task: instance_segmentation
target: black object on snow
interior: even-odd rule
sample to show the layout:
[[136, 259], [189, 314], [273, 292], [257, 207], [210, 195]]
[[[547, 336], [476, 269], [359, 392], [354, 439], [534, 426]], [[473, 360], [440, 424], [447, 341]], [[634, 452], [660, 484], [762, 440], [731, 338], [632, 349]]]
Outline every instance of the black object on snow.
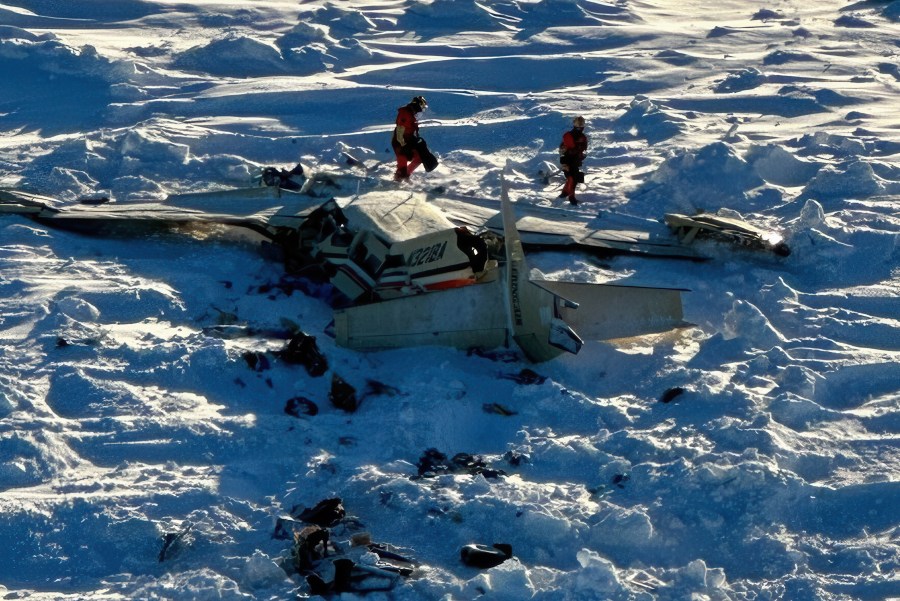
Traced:
[[497, 543], [492, 546], [473, 543], [463, 546], [460, 553], [461, 559], [463, 563], [471, 567], [485, 569], [497, 566], [512, 557], [512, 549], [511, 545], [502, 543]]
[[363, 393], [363, 398], [366, 398], [370, 396], [396, 396], [400, 394], [400, 392], [397, 388], [372, 379], [367, 379], [366, 383], [366, 387]]
[[313, 569], [321, 560], [329, 554], [330, 534], [328, 530], [317, 525], [312, 525], [294, 533], [294, 546], [292, 552], [295, 569], [301, 572]]
[[612, 479], [613, 484], [620, 488], [625, 488], [625, 484], [630, 480], [630, 476], [627, 474], [616, 474]]
[[467, 453], [457, 453], [451, 460], [444, 454], [434, 448], [428, 448], [417, 462], [418, 474], [412, 479], [433, 477], [439, 474], [465, 472], [473, 475], [480, 474], [487, 478], [495, 478], [506, 474], [501, 470], [490, 468], [481, 457], [471, 455]]
[[515, 466], [519, 466], [525, 463], [529, 463], [531, 458], [527, 455], [516, 451], [511, 450], [505, 453], [503, 457], [510, 465]]
[[416, 149], [419, 153], [421, 160], [421, 162], [426, 172], [432, 172], [438, 165], [438, 160], [428, 148], [426, 143], [423, 138], [420, 137], [416, 145]]
[[[302, 188], [302, 183], [305, 179], [303, 172], [302, 165], [298, 165], [289, 171], [274, 167], [265, 167], [262, 172], [261, 177], [261, 181], [265, 186], [297, 191]], [[299, 181], [292, 176], [299, 176]]]
[[487, 403], [483, 404], [483, 410], [485, 413], [494, 414], [505, 416], [509, 416], [516, 415], [517, 412], [506, 407], [500, 404], [501, 403]]
[[[417, 564], [412, 560], [394, 551], [387, 545], [372, 543], [370, 534], [366, 532], [354, 534], [349, 541], [335, 541], [331, 530], [325, 526], [314, 524], [305, 526], [298, 530], [295, 524], [291, 523], [293, 543], [291, 554], [292, 566], [296, 572], [305, 578], [310, 593], [331, 599], [343, 592], [365, 593], [377, 591], [390, 591], [399, 583], [401, 578], [412, 575]], [[306, 519], [312, 519], [311, 514], [321, 511], [327, 514], [340, 499], [328, 499], [321, 502], [314, 508], [300, 513]], [[278, 520], [282, 531], [277, 538], [288, 538], [286, 524], [292, 522], [292, 517]], [[338, 521], [342, 531], [353, 530], [352, 517]], [[362, 557], [370, 552], [378, 556], [374, 562], [369, 558], [361, 561]], [[343, 506], [337, 514], [343, 515]]]
[[328, 370], [328, 363], [326, 358], [321, 352], [316, 343], [316, 337], [301, 332], [292, 337], [285, 349], [280, 352], [281, 358], [286, 362], [294, 364], [300, 364], [305, 367], [310, 376], [315, 377], [323, 375]]
[[501, 378], [512, 380], [520, 384], [529, 385], [536, 385], [541, 384], [546, 380], [546, 376], [542, 376], [530, 369], [524, 368], [517, 374], [505, 374], [501, 375]]
[[356, 395], [356, 389], [349, 384], [336, 374], [333, 374], [332, 379], [331, 389], [329, 393], [329, 398], [334, 406], [347, 412], [351, 413], [356, 411], [359, 404]]
[[193, 526], [193, 522], [188, 522], [178, 531], [164, 533], [163, 545], [158, 557], [159, 562], [162, 562], [176, 554], [183, 541]]
[[285, 540], [295, 538], [296, 526], [301, 523], [293, 517], [287, 516], [281, 516], [277, 518], [275, 528], [271, 538]]
[[668, 403], [675, 399], [678, 396], [685, 392], [685, 389], [681, 387], [673, 387], [666, 390], [661, 397], [660, 401], [664, 403]]
[[486, 350], [479, 348], [472, 348], [467, 350], [467, 356], [476, 356], [504, 363], [513, 363], [521, 360], [521, 356], [517, 351], [511, 350], [506, 351]]
[[287, 400], [284, 410], [286, 413], [296, 417], [300, 417], [304, 415], [309, 416], [316, 416], [319, 410], [318, 407], [313, 401], [301, 396], [297, 396]]
[[270, 368], [270, 362], [265, 353], [248, 351], [243, 354], [243, 358], [250, 369], [259, 372], [267, 370]]
[[321, 501], [311, 508], [306, 508], [295, 517], [304, 522], [324, 527], [329, 527], [335, 525], [345, 517], [346, 513], [340, 498], [332, 498]]

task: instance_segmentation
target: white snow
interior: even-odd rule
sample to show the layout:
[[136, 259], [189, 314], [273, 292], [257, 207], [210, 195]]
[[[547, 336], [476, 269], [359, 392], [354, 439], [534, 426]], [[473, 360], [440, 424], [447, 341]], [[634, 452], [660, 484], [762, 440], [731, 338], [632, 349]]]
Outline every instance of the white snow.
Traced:
[[[674, 0], [291, 1], [5, 0], [0, 9], [0, 185], [72, 202], [107, 195], [115, 202], [164, 199], [168, 194], [250, 186], [263, 166], [345, 169], [342, 151], [376, 164], [369, 175], [389, 180], [394, 168], [388, 140], [397, 108], [419, 93], [428, 99], [421, 132], [442, 162], [436, 172], [413, 174], [412, 188], [444, 187], [460, 197], [497, 198], [504, 171], [514, 202], [558, 207], [559, 175], [543, 184], [562, 134], [577, 114], [586, 116], [591, 144], [578, 212], [601, 227], [622, 218], [659, 231], [664, 212], [721, 211], [782, 232], [793, 252], [786, 259], [718, 243], [699, 242], [709, 262], [551, 252], [529, 254], [529, 263], [548, 278], [683, 287], [687, 328], [666, 334], [586, 345], [580, 354], [530, 366], [513, 347], [485, 356], [435, 346], [364, 354], [337, 347], [326, 331], [333, 312], [320, 288], [297, 284], [257, 242], [215, 229], [114, 231], [88, 236], [9, 214], [0, 215], [0, 586], [3, 598], [45, 600], [187, 599], [232, 600], [307, 598], [307, 583], [288, 569], [291, 541], [273, 536], [278, 518], [336, 496], [359, 527], [418, 561], [417, 572], [370, 599], [510, 600], [878, 600], [900, 598], [900, 102], [900, 2]], [[331, 367], [321, 378], [278, 358], [290, 323], [315, 336]], [[469, 452], [503, 474], [443, 473], [420, 479], [416, 462], [432, 447], [449, 456]], [[462, 565], [459, 550], [467, 543], [510, 543], [514, 558], [486, 571]], [[328, 401], [333, 374], [355, 387], [363, 402], [348, 414]], [[296, 396], [316, 403], [317, 415], [289, 415], [284, 408]], [[164, 536], [190, 525], [179, 544], [160, 562]], [[527, 367], [547, 379], [527, 385], [511, 379]], [[485, 410], [497, 403], [511, 415]]]

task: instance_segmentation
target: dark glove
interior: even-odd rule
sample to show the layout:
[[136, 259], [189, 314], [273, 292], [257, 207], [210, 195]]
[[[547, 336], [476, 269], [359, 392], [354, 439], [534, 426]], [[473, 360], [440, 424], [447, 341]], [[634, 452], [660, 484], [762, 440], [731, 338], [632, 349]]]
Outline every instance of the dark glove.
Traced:
[[411, 143], [407, 143], [401, 147], [404, 155], [409, 161], [413, 158], [414, 150], [414, 145]]

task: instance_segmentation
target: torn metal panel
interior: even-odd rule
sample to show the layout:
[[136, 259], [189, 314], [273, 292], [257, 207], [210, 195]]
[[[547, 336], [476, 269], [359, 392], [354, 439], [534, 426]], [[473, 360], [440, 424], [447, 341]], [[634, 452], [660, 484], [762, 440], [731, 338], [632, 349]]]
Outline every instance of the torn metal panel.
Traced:
[[435, 292], [421, 294], [336, 310], [334, 314], [335, 326], [335, 338], [338, 345], [359, 350], [374, 350], [429, 345], [449, 346], [463, 349], [474, 348], [495, 348], [509, 345], [506, 310], [502, 302], [504, 283], [499, 278], [487, 283]]
[[[531, 249], [573, 249], [602, 254], [633, 254], [694, 260], [702, 258], [697, 252], [673, 239], [664, 226], [654, 221], [634, 218], [622, 220], [614, 216], [601, 218], [589, 217], [575, 211], [537, 206], [526, 203], [513, 203], [517, 229], [524, 247]], [[483, 228], [502, 235], [504, 225], [498, 200], [440, 196], [429, 196], [429, 203], [440, 209], [451, 223], [477, 229]]]
[[609, 284], [597, 284], [541, 280], [532, 283], [568, 301], [559, 303], [558, 313], [582, 337], [589, 340], [604, 340], [660, 332], [685, 325], [683, 318], [682, 293], [685, 289], [628, 286]]
[[673, 213], [664, 215], [665, 222], [685, 246], [692, 243], [696, 238], [706, 238], [724, 241], [753, 249], [770, 251], [779, 256], [785, 257], [790, 255], [790, 249], [780, 233], [762, 228], [748, 222], [737, 216], [701, 213], [691, 216]]

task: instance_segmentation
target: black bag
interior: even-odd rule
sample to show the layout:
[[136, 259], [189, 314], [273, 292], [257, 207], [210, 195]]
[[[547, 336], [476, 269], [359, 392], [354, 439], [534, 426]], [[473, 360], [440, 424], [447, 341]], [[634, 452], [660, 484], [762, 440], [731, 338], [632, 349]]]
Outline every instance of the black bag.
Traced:
[[285, 362], [295, 364], [303, 364], [310, 376], [315, 377], [323, 375], [328, 370], [328, 363], [326, 358], [321, 352], [316, 342], [316, 338], [303, 332], [299, 332], [291, 338], [286, 348], [281, 351], [280, 355]]
[[430, 152], [424, 139], [419, 138], [416, 148], [419, 154], [423, 166], [426, 172], [432, 172], [438, 165], [438, 159]]

